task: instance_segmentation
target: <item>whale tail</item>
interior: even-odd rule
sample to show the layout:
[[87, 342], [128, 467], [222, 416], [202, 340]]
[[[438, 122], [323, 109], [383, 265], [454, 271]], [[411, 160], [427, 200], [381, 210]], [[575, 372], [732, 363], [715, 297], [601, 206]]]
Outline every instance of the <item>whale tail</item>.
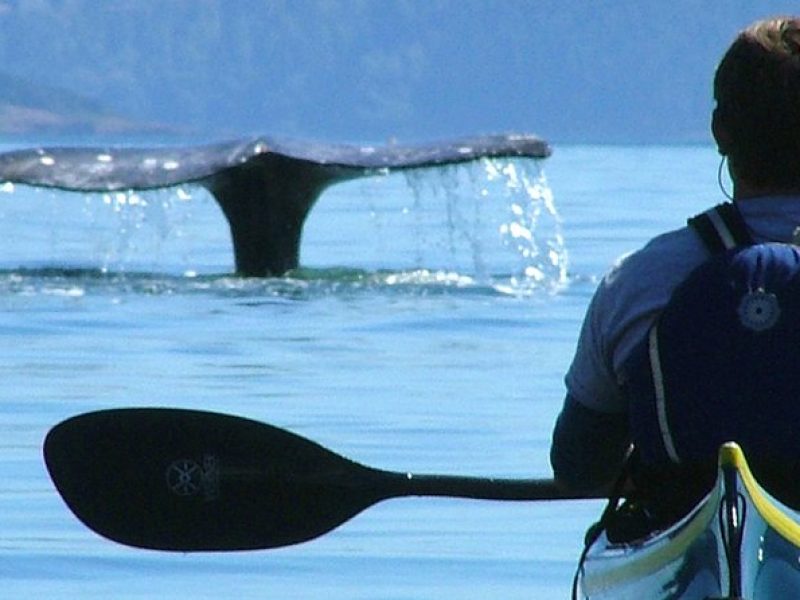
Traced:
[[207, 189], [219, 204], [230, 226], [237, 273], [244, 276], [278, 276], [298, 266], [300, 241], [304, 222], [320, 194], [329, 186], [341, 181], [393, 171], [440, 166], [494, 157], [524, 157], [540, 159], [550, 155], [550, 146], [534, 135], [511, 134], [465, 138], [423, 145], [354, 146], [280, 140], [262, 137], [208, 145], [141, 148], [60, 147], [23, 149], [0, 153], [0, 181], [75, 191], [148, 190], [195, 182]]

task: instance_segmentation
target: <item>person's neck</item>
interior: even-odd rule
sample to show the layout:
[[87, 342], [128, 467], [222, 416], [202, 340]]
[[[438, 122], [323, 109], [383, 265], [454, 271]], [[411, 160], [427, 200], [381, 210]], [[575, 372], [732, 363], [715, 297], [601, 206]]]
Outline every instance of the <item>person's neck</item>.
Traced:
[[748, 182], [739, 180], [734, 182], [733, 191], [733, 197], [734, 201], [745, 201], [749, 199], [773, 196], [800, 196], [800, 188], [795, 187], [767, 186], [753, 185]]

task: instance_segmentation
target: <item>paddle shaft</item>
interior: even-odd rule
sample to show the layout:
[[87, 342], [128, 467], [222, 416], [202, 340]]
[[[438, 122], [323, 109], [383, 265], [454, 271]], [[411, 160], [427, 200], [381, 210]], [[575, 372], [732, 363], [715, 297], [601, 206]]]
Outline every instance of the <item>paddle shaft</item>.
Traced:
[[398, 487], [397, 495], [414, 496], [453, 497], [486, 500], [525, 501], [566, 500], [599, 498], [604, 496], [571, 493], [562, 489], [553, 479], [520, 479], [486, 478], [439, 475], [422, 475], [395, 473], [386, 473], [392, 477], [386, 479], [387, 490], [392, 479]]

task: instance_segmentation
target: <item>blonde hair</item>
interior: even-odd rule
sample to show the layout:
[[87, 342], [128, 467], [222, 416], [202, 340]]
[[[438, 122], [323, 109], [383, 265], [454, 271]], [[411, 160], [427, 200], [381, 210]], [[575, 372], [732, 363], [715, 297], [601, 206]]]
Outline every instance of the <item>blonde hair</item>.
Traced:
[[720, 62], [714, 80], [714, 96], [717, 103], [717, 116], [729, 136], [729, 144], [725, 150], [737, 175], [759, 185], [785, 188], [800, 186], [800, 17], [779, 17], [756, 22], [740, 33]]
[[741, 35], [758, 44], [767, 52], [772, 53], [777, 56], [788, 57], [800, 55], [800, 18], [784, 17], [758, 21], [743, 31]]

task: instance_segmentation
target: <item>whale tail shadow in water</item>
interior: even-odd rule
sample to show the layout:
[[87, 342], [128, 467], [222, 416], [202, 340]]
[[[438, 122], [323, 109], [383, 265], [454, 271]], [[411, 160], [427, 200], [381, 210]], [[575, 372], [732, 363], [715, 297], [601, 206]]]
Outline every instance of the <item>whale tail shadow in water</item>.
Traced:
[[489, 157], [516, 157], [545, 158], [551, 154], [548, 144], [536, 136], [513, 134], [464, 138], [424, 145], [351, 146], [280, 140], [262, 137], [209, 145], [141, 148], [60, 147], [25, 149], [0, 153], [0, 181], [75, 191], [147, 190], [191, 183], [205, 187], [218, 202], [230, 226], [237, 273], [246, 276], [275, 276], [297, 267], [303, 223], [312, 207], [325, 188], [337, 182], [391, 171], [440, 166], [471, 161]]

